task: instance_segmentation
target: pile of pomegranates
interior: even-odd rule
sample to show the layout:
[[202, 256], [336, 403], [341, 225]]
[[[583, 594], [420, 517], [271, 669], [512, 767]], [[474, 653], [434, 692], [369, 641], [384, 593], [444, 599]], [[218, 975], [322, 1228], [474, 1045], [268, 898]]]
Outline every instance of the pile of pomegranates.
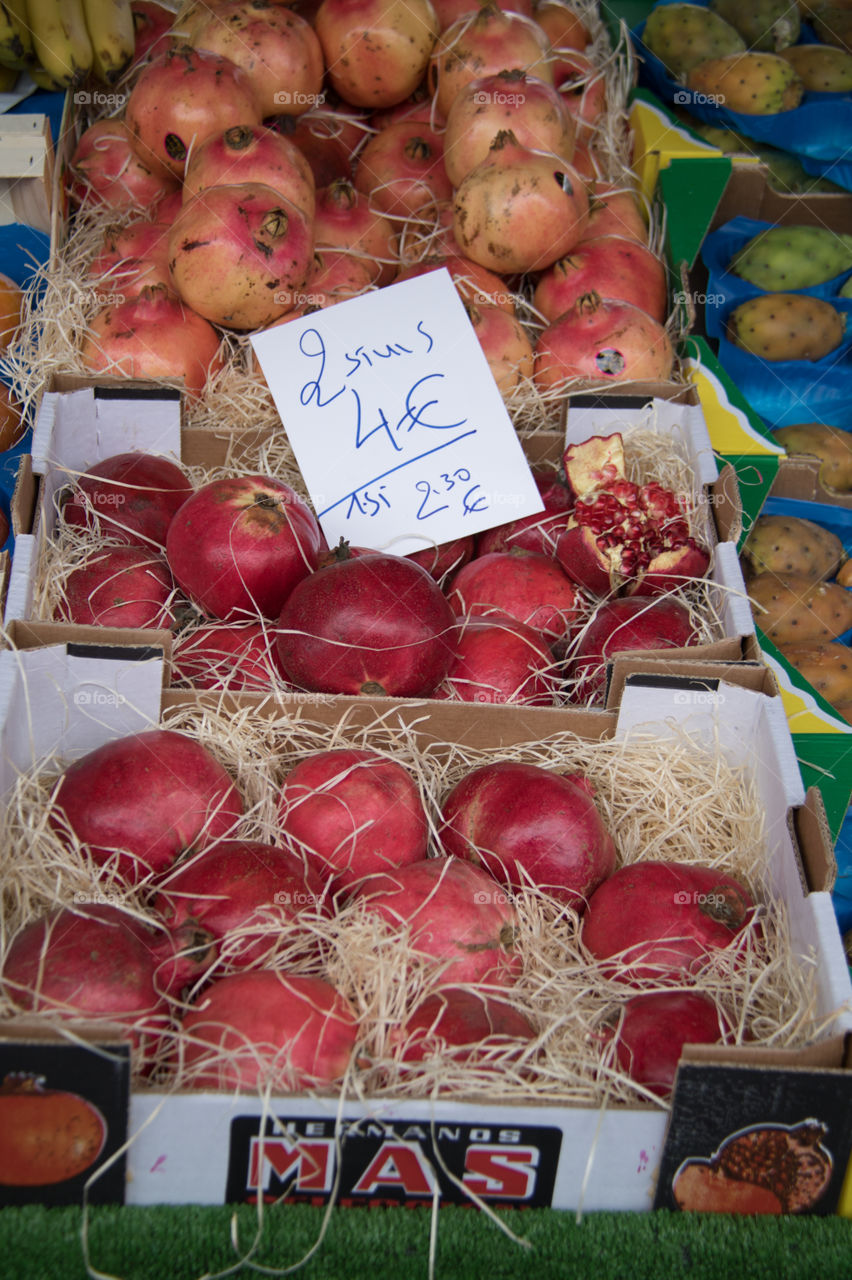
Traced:
[[[572, 377], [602, 381], [670, 377], [675, 355], [664, 326], [667, 293], [666, 268], [649, 246], [649, 233], [613, 131], [623, 129], [602, 30], [564, 0], [527, 0], [513, 7], [491, 0], [474, 8], [441, 0], [334, 0], [288, 6], [252, 0], [223, 0], [183, 10], [179, 19], [150, 3], [140, 7], [137, 55], [123, 109], [84, 128], [68, 168], [68, 189], [73, 205], [104, 216], [104, 246], [92, 262], [92, 280], [112, 297], [92, 316], [80, 348], [84, 368], [146, 378], [182, 377], [189, 395], [198, 398], [231, 355], [225, 335], [252, 332], [404, 277], [413, 269], [450, 268], [499, 388], [509, 398], [519, 388], [546, 394]], [[346, 284], [318, 285], [315, 254], [345, 253]]]

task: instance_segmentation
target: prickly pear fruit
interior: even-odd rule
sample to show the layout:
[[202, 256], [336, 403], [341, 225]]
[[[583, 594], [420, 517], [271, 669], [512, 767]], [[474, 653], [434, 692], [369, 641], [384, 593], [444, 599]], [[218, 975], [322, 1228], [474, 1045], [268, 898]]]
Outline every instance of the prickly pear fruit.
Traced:
[[775, 440], [784, 447], [788, 454], [814, 456], [821, 459], [822, 464], [819, 469], [819, 481], [827, 490], [843, 493], [852, 492], [852, 434], [839, 427], [818, 423], [793, 424], [776, 429], [772, 433]]
[[839, 6], [832, 6], [820, 10], [813, 18], [813, 25], [814, 31], [820, 41], [843, 49], [852, 53], [852, 10]]
[[793, 66], [808, 91], [825, 92], [847, 92], [852, 90], [852, 55], [847, 50], [825, 44], [801, 44], [781, 51], [781, 55]]
[[838, 584], [846, 588], [852, 588], [852, 558], [845, 561], [836, 574], [836, 580]]
[[762, 515], [757, 518], [752, 526], [742, 550], [743, 565], [747, 575], [797, 573], [813, 581], [819, 581], [833, 576], [844, 557], [844, 545], [837, 535], [815, 522], [801, 517], [784, 515]]
[[781, 651], [784, 656], [831, 705], [844, 705], [852, 702], [852, 651], [846, 644], [831, 641], [819, 643], [781, 646]]
[[772, 362], [796, 360], [817, 361], [829, 354], [843, 341], [846, 316], [826, 300], [808, 295], [781, 292], [760, 295], [735, 307], [728, 317], [726, 329], [731, 342], [752, 354]]
[[838, 296], [842, 298], [852, 298], [852, 276], [850, 276], [839, 289]]
[[745, 51], [746, 45], [741, 35], [728, 22], [701, 5], [679, 3], [655, 7], [649, 15], [644, 26], [643, 43], [662, 62], [674, 79], [682, 79], [694, 66], [705, 60]]
[[762, 230], [734, 254], [727, 267], [728, 271], [764, 290], [775, 291], [790, 291], [808, 288], [826, 282], [852, 267], [852, 234], [837, 234], [826, 226], [801, 225], [778, 225]]
[[727, 21], [742, 35], [749, 49], [770, 52], [776, 52], [793, 44], [800, 38], [801, 16], [795, 0], [751, 0], [751, 4], [739, 0], [711, 0], [710, 9]]
[[816, 582], [800, 574], [777, 575], [764, 573], [748, 580], [747, 586], [757, 626], [779, 647], [800, 643], [833, 640], [852, 627], [852, 593], [834, 583]]
[[745, 52], [731, 54], [701, 62], [688, 73], [686, 81], [688, 89], [716, 100], [728, 110], [744, 114], [767, 115], [794, 109], [801, 101], [804, 91], [804, 85], [793, 67], [777, 54]]

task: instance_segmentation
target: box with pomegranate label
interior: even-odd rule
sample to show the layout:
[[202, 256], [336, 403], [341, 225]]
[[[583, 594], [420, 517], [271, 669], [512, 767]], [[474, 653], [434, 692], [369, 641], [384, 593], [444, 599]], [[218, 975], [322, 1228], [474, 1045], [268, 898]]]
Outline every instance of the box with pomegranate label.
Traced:
[[[694, 390], [649, 383], [631, 393], [571, 395], [562, 432], [539, 431], [523, 438], [523, 449], [545, 509], [539, 514], [512, 519], [511, 494], [496, 495], [493, 527], [411, 555], [438, 585], [429, 584], [430, 607], [444, 615], [456, 654], [434, 683], [396, 689], [400, 696], [425, 696], [481, 703], [515, 702], [542, 706], [603, 705], [604, 658], [627, 649], [662, 649], [697, 661], [752, 659], [754, 627], [736, 556], [741, 512], [734, 469], [716, 466]], [[13, 506], [18, 542], [6, 607], [6, 623], [68, 621], [71, 625], [171, 629], [176, 632], [174, 680], [201, 687], [294, 688], [345, 695], [356, 691], [348, 686], [312, 685], [304, 670], [279, 666], [280, 634], [294, 628], [277, 600], [261, 604], [258, 589], [229, 616], [221, 600], [196, 588], [197, 566], [215, 561], [210, 514], [188, 534], [149, 531], [135, 550], [112, 545], [152, 486], [159, 506], [162, 469], [180, 466], [188, 488], [211, 495], [225, 477], [268, 476], [270, 485], [256, 485], [253, 509], [283, 494], [290, 514], [306, 492], [284, 434], [263, 429], [228, 433], [185, 427], [176, 391], [63, 375], [45, 393], [34, 435], [32, 460], [22, 466]], [[614, 549], [589, 567], [589, 528], [569, 531], [575, 499], [581, 499], [591, 521], [611, 501]], [[158, 471], [153, 480], [114, 470], [127, 453], [153, 453]], [[359, 571], [352, 558], [364, 549], [337, 550], [322, 554], [340, 580]], [[607, 440], [610, 489], [579, 455]], [[313, 545], [295, 557], [294, 574], [304, 578], [320, 553]], [[143, 582], [115, 592], [116, 571], [129, 575], [138, 568]], [[616, 522], [635, 523], [638, 537], [619, 543]], [[245, 565], [228, 546], [235, 579], [245, 580]], [[294, 555], [277, 555], [276, 582]], [[593, 679], [583, 680], [581, 669], [594, 662]], [[512, 620], [504, 624], [483, 615], [499, 613]], [[583, 557], [569, 543], [584, 538]], [[101, 477], [97, 483], [83, 474], [93, 467]]]
[[[61, 1033], [78, 1016], [124, 1026], [134, 1054], [126, 1171], [128, 1203], [224, 1203], [265, 1199], [353, 1205], [448, 1202], [595, 1210], [650, 1210], [664, 1153], [697, 1167], [725, 1149], [712, 1181], [690, 1172], [681, 1208], [750, 1209], [762, 1186], [766, 1212], [834, 1212], [850, 1146], [848, 1038], [852, 989], [830, 899], [834, 864], [819, 793], [802, 785], [780, 700], [760, 687], [749, 664], [731, 664], [725, 675], [677, 680], [626, 670], [618, 711], [564, 711], [558, 727], [545, 708], [476, 708], [411, 700], [201, 694], [163, 687], [162, 657], [149, 652], [50, 643], [0, 654], [0, 784], [6, 797], [4, 891], [10, 907], [0, 975], [0, 1013], [8, 1028], [21, 1012]], [[542, 806], [550, 851], [563, 791], [595, 850], [591, 871], [561, 845], [559, 867], [512, 844], [513, 813], [534, 845]], [[467, 800], [484, 785], [517, 788], [495, 831], [475, 824]], [[764, 1070], [784, 1088], [745, 1090], [735, 1115], [720, 1077]], [[374, 765], [397, 790], [367, 819], [351, 783], [370, 784]], [[777, 1190], [809, 1135], [820, 1169], [794, 1190]], [[310, 802], [340, 797], [355, 827], [342, 839]], [[99, 830], [98, 789], [108, 768], [124, 811]], [[97, 986], [80, 981], [86, 952], [103, 930], [110, 941]], [[680, 1134], [676, 1117], [691, 1106], [702, 1078], [703, 1132]], [[255, 898], [236, 891], [237, 861], [249, 856]], [[127, 972], [148, 998], [128, 1012]], [[724, 1145], [738, 1134], [767, 1131], [768, 1140]], [[391, 846], [377, 844], [387, 811], [392, 810]], [[164, 795], [179, 790], [174, 817]]]

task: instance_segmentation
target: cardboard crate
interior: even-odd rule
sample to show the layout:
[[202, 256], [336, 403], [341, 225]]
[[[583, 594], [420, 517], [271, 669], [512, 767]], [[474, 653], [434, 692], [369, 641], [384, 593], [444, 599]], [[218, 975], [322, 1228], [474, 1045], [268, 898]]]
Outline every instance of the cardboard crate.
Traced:
[[[254, 467], [253, 456], [266, 437], [264, 431], [231, 433], [182, 429], [180, 394], [172, 389], [116, 379], [56, 377], [41, 404], [33, 436], [32, 457], [22, 465], [12, 505], [15, 549], [5, 607], [5, 622], [33, 621], [33, 599], [42, 546], [54, 531], [56, 516], [54, 498], [70, 477], [106, 456], [129, 449], [146, 448], [178, 458], [187, 464], [218, 467], [230, 462]], [[696, 494], [704, 508], [707, 541], [716, 548], [711, 579], [718, 588], [717, 599], [724, 635], [715, 642], [673, 652], [699, 661], [755, 659], [754, 626], [739, 566], [736, 543], [742, 525], [738, 493], [732, 468], [718, 469], [694, 389], [647, 383], [638, 391], [572, 396], [567, 407], [563, 432], [544, 432], [528, 437], [523, 444], [530, 464], [559, 465], [565, 443], [629, 427], [645, 420], [651, 410], [659, 430], [679, 441], [694, 471]]]
[[[330, 1197], [340, 1162], [339, 1201], [345, 1205], [385, 1203], [430, 1204], [436, 1179], [443, 1200], [468, 1203], [470, 1191], [494, 1206], [548, 1206], [568, 1210], [644, 1210], [665, 1202], [674, 1172], [683, 1156], [708, 1157], [722, 1138], [749, 1127], [823, 1123], [835, 1166], [829, 1194], [816, 1211], [835, 1213], [852, 1143], [852, 1075], [847, 1039], [852, 1026], [852, 988], [830, 901], [833, 862], [819, 794], [802, 788], [781, 706], [739, 665], [722, 681], [669, 680], [629, 674], [618, 713], [571, 712], [563, 722], [595, 749], [595, 742], [635, 733], [676, 738], [686, 730], [712, 762], [717, 751], [754, 781], [765, 814], [772, 897], [788, 905], [793, 952], [817, 975], [817, 1018], [837, 1014], [823, 1037], [797, 1050], [686, 1048], [670, 1112], [659, 1106], [579, 1107], [552, 1102], [496, 1106], [486, 1098], [344, 1100], [300, 1095], [263, 1100], [253, 1095], [135, 1091], [130, 1095], [125, 1190], [128, 1203], [218, 1203], [267, 1197], [320, 1204]], [[160, 656], [60, 644], [0, 654], [0, 795], [6, 795], [16, 776], [58, 749], [61, 758], [75, 758], [103, 741], [156, 724], [163, 709], [217, 704], [211, 696], [164, 690]], [[356, 710], [353, 724], [372, 722], [376, 712], [401, 718], [430, 753], [456, 741], [500, 752], [510, 745], [543, 744], [554, 726], [545, 712], [506, 708], [500, 717], [474, 717], [464, 705], [406, 704], [380, 700]], [[266, 715], [302, 717], [304, 702], [243, 696], [224, 705]], [[30, 1022], [15, 1019], [3, 1025], [0, 1051], [27, 1054], [35, 1043]], [[335, 727], [342, 716], [339, 699], [316, 700], [310, 718]]]

